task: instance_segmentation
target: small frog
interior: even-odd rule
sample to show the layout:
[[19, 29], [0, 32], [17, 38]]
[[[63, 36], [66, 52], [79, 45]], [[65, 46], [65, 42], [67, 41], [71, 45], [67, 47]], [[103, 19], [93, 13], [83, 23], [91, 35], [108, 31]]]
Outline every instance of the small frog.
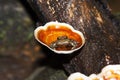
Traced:
[[72, 39], [70, 39], [66, 36], [59, 36], [56, 41], [52, 42], [50, 45], [51, 48], [57, 50], [70, 50], [74, 49], [78, 46], [78, 42]]

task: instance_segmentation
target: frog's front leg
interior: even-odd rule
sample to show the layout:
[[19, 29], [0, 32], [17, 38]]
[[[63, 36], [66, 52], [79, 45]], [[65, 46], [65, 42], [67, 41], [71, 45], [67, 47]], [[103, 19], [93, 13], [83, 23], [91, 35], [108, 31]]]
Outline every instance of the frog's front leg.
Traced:
[[50, 45], [51, 48], [54, 49], [55, 49], [57, 45], [56, 42], [52, 42]]

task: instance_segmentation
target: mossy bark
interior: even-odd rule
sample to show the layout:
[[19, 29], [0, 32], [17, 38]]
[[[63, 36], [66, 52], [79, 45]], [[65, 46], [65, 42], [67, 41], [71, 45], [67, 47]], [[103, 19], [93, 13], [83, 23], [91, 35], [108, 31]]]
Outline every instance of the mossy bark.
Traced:
[[79, 72], [86, 73], [84, 74], [88, 75], [92, 73], [97, 73], [105, 66], [109, 64], [116, 64], [120, 63], [120, 25], [118, 22], [111, 13], [110, 10], [110, 9], [106, 1], [104, 0], [28, 0], [28, 1], [36, 12], [41, 23], [44, 24], [47, 22], [51, 21], [55, 21], [64, 22], [71, 24], [76, 30], [82, 31], [85, 37], [86, 41], [86, 42], [83, 48], [76, 52], [70, 55], [63, 55], [65, 56], [62, 61], [62, 63], [65, 69], [68, 73]]

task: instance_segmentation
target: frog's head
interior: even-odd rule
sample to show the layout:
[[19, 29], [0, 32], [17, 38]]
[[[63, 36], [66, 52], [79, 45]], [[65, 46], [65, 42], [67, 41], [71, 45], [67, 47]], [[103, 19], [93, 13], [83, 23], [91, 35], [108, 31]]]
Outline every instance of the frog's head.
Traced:
[[79, 42], [76, 41], [67, 37], [68, 36], [59, 36], [56, 41], [52, 42], [50, 45], [50, 46], [52, 49], [59, 50], [59, 51], [62, 50], [66, 51], [74, 49], [78, 47], [79, 43]]

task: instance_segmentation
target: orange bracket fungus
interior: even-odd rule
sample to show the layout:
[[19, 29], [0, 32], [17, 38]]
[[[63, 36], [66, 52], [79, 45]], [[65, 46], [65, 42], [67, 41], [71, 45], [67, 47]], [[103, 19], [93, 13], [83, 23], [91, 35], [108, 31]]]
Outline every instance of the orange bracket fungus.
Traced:
[[60, 54], [68, 54], [72, 53], [77, 50], [81, 48], [84, 44], [85, 43], [85, 39], [82, 33], [82, 32], [76, 30], [70, 25], [66, 23], [53, 22], [49, 22], [47, 23], [43, 26], [40, 26], [35, 29], [34, 34], [36, 40], [42, 44], [47, 47], [54, 52]]

